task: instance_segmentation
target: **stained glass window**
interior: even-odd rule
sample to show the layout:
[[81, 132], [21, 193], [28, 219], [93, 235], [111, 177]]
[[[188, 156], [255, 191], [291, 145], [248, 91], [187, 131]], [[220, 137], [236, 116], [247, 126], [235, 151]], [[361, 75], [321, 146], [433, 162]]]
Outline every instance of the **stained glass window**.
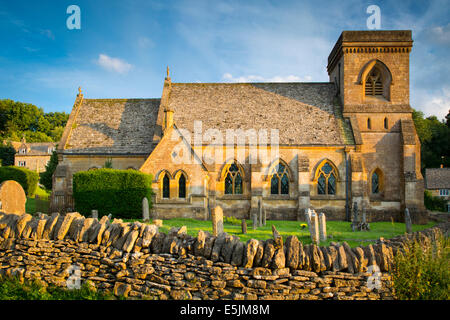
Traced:
[[228, 167], [226, 176], [225, 181], [225, 194], [242, 194], [243, 192], [243, 182], [242, 175], [241, 171], [236, 162], [234, 162]]
[[179, 191], [179, 198], [186, 198], [186, 179], [184, 175], [185, 174], [181, 174], [178, 181]]
[[271, 194], [289, 194], [289, 184], [288, 171], [285, 165], [281, 163], [278, 163], [273, 169], [271, 173], [272, 177], [271, 178]]
[[329, 195], [336, 195], [337, 174], [336, 170], [332, 165], [327, 162], [325, 162], [319, 169], [317, 183], [317, 190], [318, 194]]
[[372, 193], [374, 194], [378, 194], [379, 192], [379, 176], [377, 172], [374, 172], [372, 175]]
[[170, 180], [167, 174], [165, 174], [163, 178], [163, 184], [162, 188], [163, 192], [163, 198], [169, 198], [170, 196]]

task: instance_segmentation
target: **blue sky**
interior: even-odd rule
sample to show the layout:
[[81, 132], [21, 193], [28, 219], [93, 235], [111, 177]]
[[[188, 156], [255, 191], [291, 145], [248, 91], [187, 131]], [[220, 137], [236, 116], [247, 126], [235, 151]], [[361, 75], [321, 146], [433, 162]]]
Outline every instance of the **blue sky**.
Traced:
[[[342, 30], [366, 30], [367, 10], [368, 5], [378, 5], [381, 10], [381, 29], [409, 29], [413, 31], [414, 47], [411, 53], [411, 106], [429, 115], [433, 114], [442, 119], [450, 108], [450, 66], [448, 62], [450, 46], [450, 1], [266, 1], [262, 0], [254, 1], [139, 1], [135, 0], [107, 1], [98, 0], [44, 1], [0, 0], [0, 97], [31, 103], [43, 108], [46, 112], [57, 111], [70, 112], [79, 86], [87, 98], [144, 98], [160, 97], [167, 64], [170, 68], [172, 81], [179, 82], [288, 81], [328, 81], [326, 70], [327, 57]], [[81, 30], [69, 30], [66, 25], [68, 5], [77, 4], [81, 10]]]

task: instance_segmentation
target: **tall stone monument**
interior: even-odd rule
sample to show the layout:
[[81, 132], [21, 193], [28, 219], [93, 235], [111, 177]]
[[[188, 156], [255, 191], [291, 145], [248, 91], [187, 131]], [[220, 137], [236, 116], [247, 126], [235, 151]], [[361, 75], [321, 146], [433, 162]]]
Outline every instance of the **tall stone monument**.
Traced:
[[222, 233], [224, 232], [223, 219], [223, 211], [221, 207], [220, 206], [216, 206], [213, 211], [212, 214], [212, 222], [213, 232], [213, 236], [217, 236]]
[[150, 220], [149, 207], [148, 199], [145, 196], [142, 201], [142, 218], [144, 222], [148, 221]]

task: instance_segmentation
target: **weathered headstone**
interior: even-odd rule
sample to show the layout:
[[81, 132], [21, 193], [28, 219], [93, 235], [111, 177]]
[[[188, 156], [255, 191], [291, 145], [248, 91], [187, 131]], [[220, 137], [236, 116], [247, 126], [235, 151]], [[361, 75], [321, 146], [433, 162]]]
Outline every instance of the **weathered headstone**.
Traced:
[[0, 183], [0, 193], [1, 211], [5, 213], [24, 214], [25, 212], [26, 195], [22, 187], [18, 182], [12, 180], [8, 180]]
[[98, 210], [91, 210], [92, 218], [97, 219], [98, 219]]
[[144, 222], [149, 221], [150, 217], [149, 212], [149, 205], [148, 200], [145, 196], [142, 201], [142, 218]]
[[244, 234], [248, 233], [247, 232], [247, 224], [245, 219], [242, 219], [241, 226], [243, 235]]
[[311, 229], [312, 231], [311, 236], [313, 243], [319, 244], [320, 239], [319, 238], [319, 223], [318, 214], [313, 210], [312, 209], [311, 216]]
[[252, 214], [252, 219], [253, 227], [252, 225], [253, 230], [256, 230], [258, 225], [256, 224], [258, 224], [257, 219], [257, 214], [258, 213], [254, 212]]
[[258, 209], [259, 221], [258, 226], [262, 226], [263, 225], [262, 222], [263, 209], [262, 207], [261, 200], [258, 200]]
[[320, 241], [325, 241], [327, 240], [326, 223], [326, 217], [324, 213], [322, 212], [320, 212], [318, 216], [319, 224], [319, 237]]
[[213, 211], [212, 214], [212, 219], [213, 235], [217, 237], [219, 235], [224, 232], [223, 219], [223, 211], [221, 207], [220, 206], [216, 206]]
[[357, 202], [354, 202], [353, 208], [353, 212], [352, 227], [352, 231], [356, 231], [358, 222], [358, 207]]
[[267, 212], [265, 208], [263, 208], [263, 226], [267, 226], [266, 225]]
[[108, 214], [107, 218], [108, 216], [108, 220], [111, 220], [112, 218], [112, 214]]
[[405, 208], [405, 222], [406, 232], [408, 233], [412, 233], [412, 223], [410, 215], [409, 210], [408, 208]]

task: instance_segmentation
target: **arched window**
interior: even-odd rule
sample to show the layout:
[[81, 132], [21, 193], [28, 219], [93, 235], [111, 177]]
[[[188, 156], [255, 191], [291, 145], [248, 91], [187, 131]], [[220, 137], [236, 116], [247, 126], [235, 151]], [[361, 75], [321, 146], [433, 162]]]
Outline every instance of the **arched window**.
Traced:
[[162, 197], [165, 198], [170, 198], [170, 179], [167, 173], [166, 173], [163, 178], [162, 183]]
[[181, 198], [186, 198], [186, 178], [184, 174], [180, 174], [178, 181], [178, 197]]
[[388, 129], [388, 121], [387, 117], [385, 118], [384, 119], [384, 128], [387, 129]]
[[383, 96], [383, 87], [382, 76], [381, 72], [378, 68], [374, 67], [368, 74], [365, 80], [365, 95], [368, 96]]
[[379, 194], [382, 190], [382, 174], [381, 170], [377, 168], [372, 174], [371, 177], [371, 193], [375, 195], [375, 194]]
[[280, 163], [279, 163], [272, 169], [271, 174], [271, 194], [289, 194], [289, 183], [288, 172], [287, 168], [284, 164]]
[[225, 194], [242, 194], [243, 192], [243, 177], [242, 179], [243, 174], [241, 170], [236, 161], [233, 162], [233, 163], [228, 166], [226, 170], [224, 183], [225, 185]]
[[336, 189], [337, 177], [338, 175], [336, 169], [327, 161], [322, 164], [322, 165], [318, 170], [317, 175], [316, 173], [317, 179], [317, 188], [318, 194], [325, 195], [332, 195], [336, 194]]

